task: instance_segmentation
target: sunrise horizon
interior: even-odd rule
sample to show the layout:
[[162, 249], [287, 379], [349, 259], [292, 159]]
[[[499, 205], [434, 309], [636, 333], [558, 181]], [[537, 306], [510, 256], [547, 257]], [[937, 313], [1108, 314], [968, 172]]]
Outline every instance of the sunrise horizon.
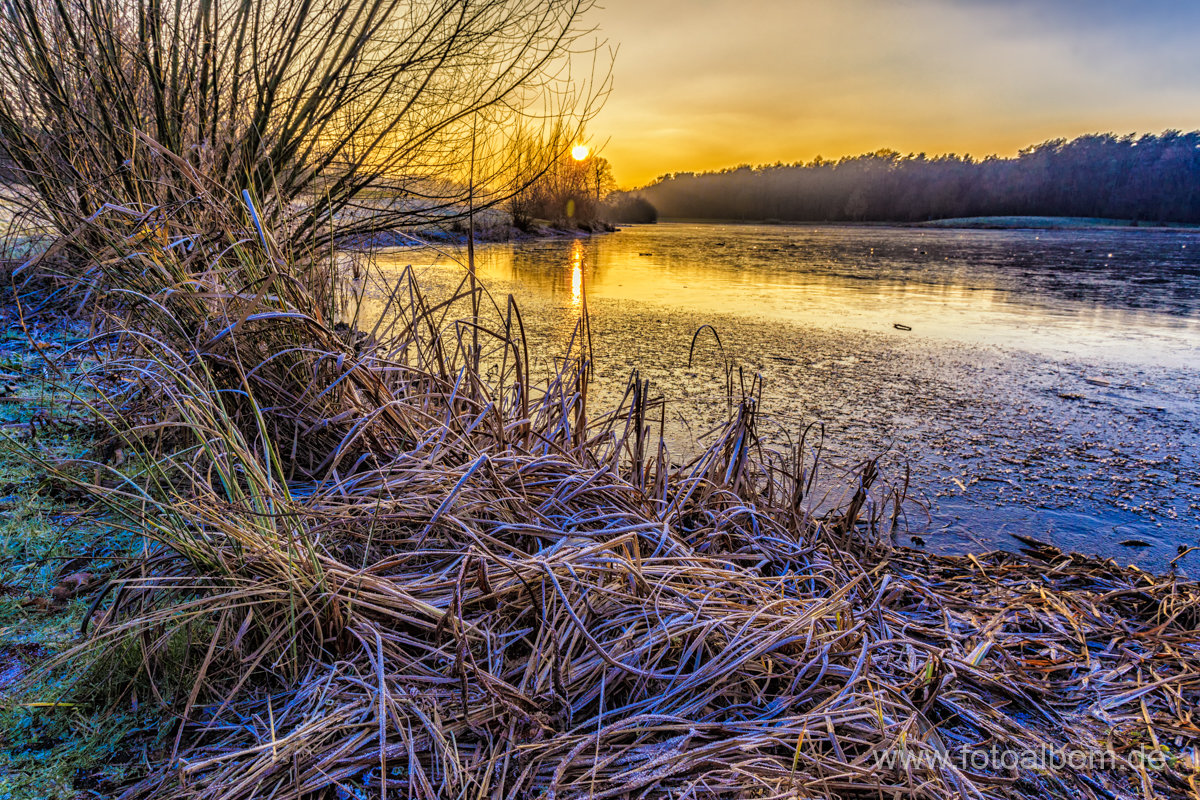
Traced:
[[617, 184], [626, 189], [643, 186], [664, 174], [845, 157], [887, 149], [908, 153], [1014, 156], [1021, 149], [1048, 140], [1098, 133], [1139, 134], [1200, 129], [1200, 57], [1189, 35], [1200, 23], [1200, 8], [1157, 0], [1132, 7], [1111, 0], [1001, 3], [990, 0], [914, 0], [899, 5], [857, 0], [842, 3], [708, 0], [690, 3], [609, 0], [596, 18], [596, 41], [614, 47], [611, 94], [589, 128], [590, 138], [611, 163]]
[[929, 147], [903, 147], [881, 143], [876, 146], [867, 145], [839, 150], [815, 148], [811, 155], [747, 158], [732, 161], [706, 160], [700, 166], [690, 163], [659, 170], [647, 166], [635, 174], [646, 177], [639, 180], [624, 180], [623, 175], [629, 172], [610, 148], [600, 145], [593, 153], [609, 160], [614, 171], [618, 188], [623, 191], [637, 191], [653, 184], [667, 176], [692, 173], [697, 174], [719, 172], [746, 167], [757, 168], [778, 165], [810, 164], [816, 161], [834, 162], [884, 152], [896, 152], [900, 157], [923, 156], [931, 159], [941, 157], [957, 157], [979, 161], [989, 158], [1013, 159], [1029, 148], [1053, 141], [1067, 142], [1090, 136], [1112, 136], [1137, 139], [1143, 136], [1155, 136], [1171, 132], [1189, 133], [1200, 128], [1167, 125], [1158, 129], [1087, 129], [1073, 133], [1049, 134], [1029, 139], [1022, 144], [993, 147], [940, 149]]

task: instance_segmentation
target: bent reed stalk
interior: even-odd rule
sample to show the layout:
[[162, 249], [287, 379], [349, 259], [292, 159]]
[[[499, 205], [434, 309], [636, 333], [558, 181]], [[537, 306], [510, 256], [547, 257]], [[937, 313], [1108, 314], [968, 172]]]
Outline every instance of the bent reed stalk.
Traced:
[[[586, 314], [558, 373], [542, 385], [531, 377], [518, 310], [511, 304], [483, 304], [484, 317], [446, 322], [450, 302], [432, 303], [409, 274], [394, 286], [382, 321], [371, 333], [338, 324], [334, 268], [326, 285], [305, 283], [316, 271], [245, 218], [224, 214], [226, 240], [147, 237], [142, 219], [111, 208], [95, 221], [110, 245], [92, 256], [88, 285], [101, 302], [91, 347], [105, 356], [86, 380], [107, 400], [96, 408], [134, 466], [74, 463], [56, 470], [153, 545], [96, 600], [85, 640], [63, 660], [91, 665], [76, 689], [119, 705], [133, 688], [162, 709], [167, 742], [126, 797], [241, 798], [1027, 797], [1139, 798], [1193, 793], [1200, 658], [1196, 585], [1045, 548], [1020, 556], [934, 557], [889, 546], [888, 525], [901, 499], [867, 463], [851, 496], [835, 512], [813, 513], [808, 490], [815, 465], [802, 450], [774, 452], [758, 441], [756, 403], [747, 397], [698, 459], [677, 467], [653, 432], [654, 400], [636, 380], [618, 407], [599, 414], [589, 407]], [[1113, 751], [1117, 762], [1101, 772], [975, 769], [948, 756], [963, 745], [1023, 752], [1048, 745]], [[1134, 755], [1150, 745], [1172, 755], [1152, 771]]]

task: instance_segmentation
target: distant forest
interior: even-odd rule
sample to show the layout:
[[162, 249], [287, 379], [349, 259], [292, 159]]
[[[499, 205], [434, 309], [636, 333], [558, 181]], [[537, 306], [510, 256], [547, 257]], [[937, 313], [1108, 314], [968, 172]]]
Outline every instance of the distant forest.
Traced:
[[655, 206], [660, 216], [681, 218], [813, 221], [915, 221], [953, 217], [1030, 215], [1110, 218], [1146, 222], [1200, 222], [1200, 132], [1167, 131], [1160, 135], [1124, 136], [1100, 134], [1048, 141], [1023, 150], [1014, 158], [907, 155], [888, 150], [832, 161], [819, 158], [809, 163], [743, 166], [718, 172], [668, 174], [637, 193]]

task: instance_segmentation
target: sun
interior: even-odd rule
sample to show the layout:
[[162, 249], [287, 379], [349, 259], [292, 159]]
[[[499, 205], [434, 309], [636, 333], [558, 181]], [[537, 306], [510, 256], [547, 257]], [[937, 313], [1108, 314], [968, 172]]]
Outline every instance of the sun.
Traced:
[[578, 144], [571, 149], [572, 158], [577, 161], [583, 161], [589, 156], [589, 149], [586, 145]]

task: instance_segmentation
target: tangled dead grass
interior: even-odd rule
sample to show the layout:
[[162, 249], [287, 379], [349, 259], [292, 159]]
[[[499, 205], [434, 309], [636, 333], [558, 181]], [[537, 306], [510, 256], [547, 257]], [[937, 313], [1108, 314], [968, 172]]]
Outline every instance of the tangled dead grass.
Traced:
[[[384, 322], [368, 333], [333, 325], [332, 311], [313, 295], [311, 269], [251, 226], [218, 247], [132, 239], [145, 226], [127, 220], [111, 227], [113, 252], [99, 255], [92, 291], [106, 299], [90, 346], [105, 357], [88, 380], [109, 402], [98, 407], [130, 461], [120, 470], [98, 463], [58, 471], [154, 544], [97, 599], [84, 642], [65, 661], [90, 665], [80, 692], [103, 680], [109, 703], [127, 702], [131, 692], [162, 707], [166, 741], [148, 773], [125, 797], [186, 798], [458, 797], [462, 798], [821, 797], [1151, 798], [1195, 795], [1200, 658], [1197, 585], [1039, 547], [1019, 556], [932, 557], [888, 545], [903, 495], [881, 481], [869, 461], [836, 511], [813, 512], [813, 462], [807, 449], [776, 453], [759, 444], [754, 398], [745, 398], [700, 458], [674, 466], [653, 422], [658, 406], [636, 379], [619, 407], [599, 414], [588, 407], [587, 314], [557, 374], [543, 385], [529, 377], [517, 309], [501, 303], [480, 319], [446, 321], [447, 306], [428, 304], [411, 278], [396, 286]], [[1069, 749], [1109, 755], [1098, 769], [1009, 768], [958, 757], [963, 747], [975, 752], [1028, 753]]]

